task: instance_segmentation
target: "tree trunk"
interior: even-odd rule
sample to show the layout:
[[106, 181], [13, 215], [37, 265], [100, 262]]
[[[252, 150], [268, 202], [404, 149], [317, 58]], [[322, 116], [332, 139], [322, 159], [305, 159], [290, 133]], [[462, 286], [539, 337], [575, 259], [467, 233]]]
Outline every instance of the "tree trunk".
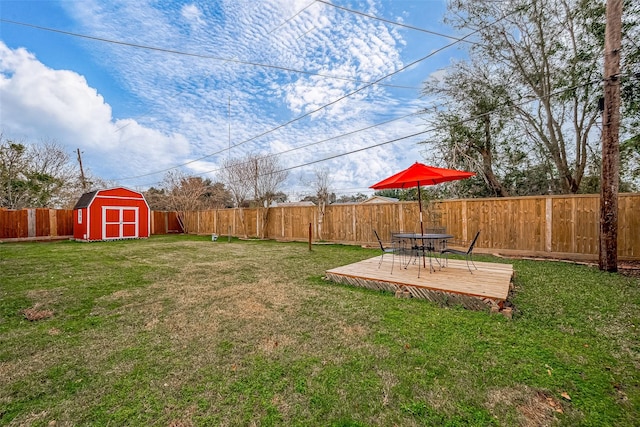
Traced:
[[243, 236], [246, 239], [248, 237], [244, 215], [244, 208], [240, 207], [239, 208], [239, 213]]
[[480, 151], [483, 161], [483, 173], [485, 176], [494, 192], [501, 197], [508, 197], [509, 194], [495, 174], [492, 167], [493, 163], [490, 116], [487, 114], [484, 118], [484, 143]]
[[264, 239], [267, 235], [266, 232], [269, 218], [270, 208], [269, 208], [271, 201], [267, 201], [268, 203], [267, 207], [263, 208], [261, 208], [262, 210], [262, 220], [260, 238]]
[[602, 178], [600, 208], [600, 238], [599, 269], [606, 271], [613, 272], [617, 271], [617, 245], [619, 165], [620, 78], [619, 80], [620, 66], [621, 32], [622, 0], [608, 0], [606, 7], [605, 52], [604, 77], [604, 100], [602, 143]]

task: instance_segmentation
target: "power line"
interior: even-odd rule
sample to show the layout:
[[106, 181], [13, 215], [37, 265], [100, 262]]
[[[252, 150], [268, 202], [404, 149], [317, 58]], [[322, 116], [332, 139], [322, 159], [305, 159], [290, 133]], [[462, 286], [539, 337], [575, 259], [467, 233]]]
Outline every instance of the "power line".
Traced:
[[[376, 84], [380, 84], [381, 81], [405, 70], [410, 67], [420, 62], [425, 60], [447, 48], [464, 40], [483, 29], [479, 28], [461, 38], [457, 38], [452, 42], [411, 63], [387, 75], [380, 78], [373, 82], [368, 83], [358, 89], [343, 96], [323, 106], [251, 138], [234, 145], [233, 147], [252, 141], [311, 115], [363, 90]], [[0, 19], [0, 21], [17, 25], [21, 25], [42, 30], [54, 32], [88, 39], [138, 48], [153, 50], [168, 53], [204, 58], [230, 61], [232, 62], [247, 63], [253, 65], [270, 67], [263, 64], [252, 63], [243, 61], [224, 59], [209, 55], [204, 55], [136, 44], [80, 34], [14, 21], [4, 19]], [[220, 153], [227, 150], [225, 149], [173, 167], [150, 173], [126, 178], [119, 178], [121, 180], [138, 178], [164, 172], [181, 167]], [[485, 28], [497, 22], [516, 12], [511, 12], [510, 14], [506, 14], [492, 23], [484, 27]], [[296, 70], [280, 67], [270, 66], [274, 68], [295, 72], [299, 72]], [[325, 76], [331, 78], [335, 78], [332, 76]], [[324, 77], [326, 77], [318, 74], [313, 74]], [[314, 73], [303, 72], [309, 74]]]
[[[413, 116], [424, 114], [424, 109], [420, 112], [415, 112], [407, 114], [391, 119], [361, 128], [344, 133], [318, 141], [313, 142], [275, 153], [265, 155], [266, 158], [278, 156], [333, 140], [338, 139], [364, 131], [368, 130]], [[122, 181], [139, 178], [152, 175], [174, 169], [181, 166], [177, 166], [158, 172], [153, 172], [148, 174], [122, 178], [113, 178], [112, 180]], [[226, 169], [223, 167], [193, 174], [196, 176], [218, 172]], [[438, 104], [441, 106], [450, 105], [452, 102]], [[221, 150], [218, 152], [210, 155], [215, 155], [223, 152], [226, 150]], [[158, 181], [147, 185], [159, 184], [162, 181]], [[234, 147], [236, 146], [230, 146], [229, 150]], [[434, 107], [437, 105], [433, 105], [430, 107]]]
[[[279, 125], [267, 131], [235, 144], [232, 148], [250, 142], [305, 118], [364, 90], [378, 83], [383, 80], [401, 72], [423, 61], [473, 35], [481, 30], [482, 28], [473, 31], [462, 38], [454, 41], [431, 52], [422, 58], [415, 60], [393, 72], [382, 77], [340, 97], [314, 110], [308, 112], [289, 121]], [[121, 180], [126, 180], [140, 178], [165, 172], [177, 168], [185, 166], [204, 159], [221, 153], [227, 150], [226, 148], [218, 151], [172, 167], [157, 171], [130, 177], [118, 178]], [[506, 18], [509, 15], [505, 15], [494, 22], [494, 23]]]
[[[305, 148], [348, 136], [367, 130], [403, 119], [408, 117], [416, 115], [420, 113], [411, 113], [399, 117], [388, 120], [362, 128], [325, 139], [306, 144], [286, 150], [280, 152], [268, 154], [263, 157], [269, 158], [282, 155]], [[195, 175], [201, 175], [205, 174], [218, 172], [225, 169], [223, 167], [199, 173]], [[242, 163], [239, 165], [250, 162], [246, 162]]]
[[359, 11], [351, 9], [331, 3], [325, 0], [314, 0], [317, 2], [322, 3], [328, 6], [365, 17], [387, 23], [393, 25], [438, 36], [454, 40], [461, 41], [472, 44], [480, 44], [469, 40], [465, 40], [465, 38], [460, 38], [437, 32], [393, 21], [382, 18]]
[[[428, 129], [408, 135], [379, 143], [363, 147], [350, 151], [297, 165], [289, 167], [263, 175], [287, 171], [315, 164], [364, 151], [407, 139], [423, 134], [443, 129], [446, 125], [437, 125]], [[523, 100], [517, 103], [512, 103], [509, 99], [492, 110], [459, 121], [464, 123], [482, 118], [495, 112], [505, 107], [511, 107], [520, 106], [540, 100], [538, 99]], [[594, 80], [557, 91], [543, 97], [548, 98], [555, 96], [583, 87], [601, 82], [601, 79]]]
[[396, 142], [411, 138], [419, 135], [433, 131], [433, 129], [429, 129], [422, 131], [418, 132], [405, 136], [386, 141], [372, 145], [363, 147], [347, 152], [339, 154], [334, 155], [302, 164], [282, 169], [277, 172], [282, 172], [291, 170], [330, 160], [341, 157], [346, 156], [360, 152], [390, 144]]
[[[420, 111], [407, 114], [391, 119], [361, 128], [331, 137], [321, 140], [305, 144], [282, 151], [265, 155], [266, 158], [274, 157], [278, 156], [302, 149], [348, 136], [364, 131], [368, 130], [413, 116], [422, 115], [425, 113]], [[226, 168], [222, 167], [199, 173], [194, 175], [201, 175], [218, 172], [223, 170]], [[450, 105], [454, 102], [449, 102], [447, 103], [439, 103], [440, 106]], [[240, 165], [251, 162], [241, 162]], [[429, 107], [434, 107], [437, 105], [433, 105]], [[425, 107], [422, 111], [426, 111]]]
[[[429, 58], [434, 55], [452, 46], [492, 25], [494, 25], [498, 22], [517, 12], [517, 9], [502, 16], [492, 23], [473, 31], [462, 38], [454, 41], [433, 51], [424, 57], [414, 61], [403, 67], [379, 79], [341, 97], [323, 106], [295, 118], [260, 134], [240, 142], [232, 147], [233, 148], [259, 138], [291, 124], [311, 115], [328, 107], [369, 87], [410, 67]], [[157, 171], [130, 177], [120, 178], [118, 180], [124, 180], [135, 179], [153, 175], [188, 165], [193, 163], [226, 151], [226, 148], [218, 151], [201, 157], [172, 167]]]
[[290, 21], [299, 15], [314, 4], [315, 4], [317, 0], [314, 0], [302, 9], [297, 12], [292, 16], [268, 32], [267, 34], [270, 34]]
[[[276, 173], [288, 171], [304, 167], [345, 156], [368, 150], [415, 137], [423, 134], [432, 132], [443, 129], [446, 125], [437, 125], [428, 129], [408, 135], [389, 140], [342, 153], [304, 163], [263, 174], [257, 176], [264, 176]], [[506, 107], [513, 107], [520, 106], [540, 100], [536, 98], [513, 103], [509, 99], [492, 110], [460, 120], [461, 123], [464, 123], [482, 118]], [[543, 97], [548, 98], [562, 94], [566, 92], [597, 83], [601, 83], [601, 79], [598, 79], [553, 92]], [[153, 183], [140, 185], [141, 186], [149, 186], [161, 183], [161, 180]], [[204, 172], [198, 175], [210, 172]]]
[[[88, 35], [32, 24], [0, 18], [0, 22], [23, 26], [49, 32], [57, 33], [69, 36], [118, 45], [159, 52], [191, 57], [214, 60], [224, 62], [230, 62], [240, 64], [274, 69], [294, 73], [331, 79], [360, 83], [370, 84], [370, 81], [361, 80], [338, 76], [295, 69], [287, 67], [267, 64], [249, 61], [245, 61], [234, 58], [225, 58], [212, 55], [187, 52], [171, 49], [148, 45], [145, 45]], [[406, 89], [415, 90], [420, 88], [409, 86], [375, 83], [381, 86], [399, 89]]]

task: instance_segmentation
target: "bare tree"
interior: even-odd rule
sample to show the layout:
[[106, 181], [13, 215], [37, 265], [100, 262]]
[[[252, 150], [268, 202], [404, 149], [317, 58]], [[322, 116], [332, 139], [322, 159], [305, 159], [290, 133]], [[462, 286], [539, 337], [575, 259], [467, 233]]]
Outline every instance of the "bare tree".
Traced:
[[315, 193], [315, 197], [317, 201], [318, 219], [317, 221], [318, 239], [323, 240], [323, 223], [326, 210], [326, 206], [330, 203], [330, 196], [331, 198], [330, 187], [332, 185], [331, 178], [331, 171], [327, 168], [323, 168], [314, 170], [314, 179], [309, 184], [313, 189]]
[[252, 205], [260, 210], [262, 219], [259, 232], [260, 237], [265, 238], [268, 224], [270, 208], [273, 202], [280, 197], [279, 187], [286, 180], [288, 173], [283, 171], [277, 158], [273, 156], [254, 154], [250, 153], [243, 158], [229, 159], [224, 163], [223, 181], [231, 193], [234, 203], [239, 209], [244, 235], [247, 236], [244, 218], [244, 209], [250, 196], [253, 194]]
[[268, 224], [270, 210], [274, 201], [280, 196], [279, 192], [279, 188], [286, 179], [288, 175], [288, 171], [283, 171], [277, 157], [262, 155], [249, 155], [255, 180], [255, 185], [254, 192], [256, 201], [262, 214], [262, 220], [260, 226], [260, 238], [266, 237], [266, 232]]
[[39, 144], [32, 146], [32, 161], [33, 173], [37, 176], [43, 176], [48, 178], [42, 180], [40, 185], [37, 206], [48, 206], [59, 207], [68, 206], [77, 201], [79, 185], [78, 170], [77, 166], [67, 151], [58, 143], [54, 140], [46, 140]]
[[252, 180], [251, 171], [247, 166], [246, 162], [242, 159], [236, 158], [228, 158], [223, 164], [223, 171], [221, 177], [231, 195], [232, 201], [235, 207], [239, 209], [240, 220], [244, 237], [247, 238], [246, 224], [244, 218], [244, 210], [247, 201], [252, 190]]
[[203, 206], [202, 198], [206, 193], [208, 189], [207, 183], [200, 177], [190, 176], [178, 170], [172, 170], [165, 175], [164, 182], [164, 187], [166, 191], [167, 203], [170, 208], [176, 212], [179, 220], [185, 233], [189, 233], [189, 226], [186, 220], [186, 213], [201, 210]]

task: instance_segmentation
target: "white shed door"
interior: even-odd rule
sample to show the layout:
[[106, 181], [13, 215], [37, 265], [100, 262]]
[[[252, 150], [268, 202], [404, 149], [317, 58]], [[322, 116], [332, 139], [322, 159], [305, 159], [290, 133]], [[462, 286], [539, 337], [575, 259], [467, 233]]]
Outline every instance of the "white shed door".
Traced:
[[134, 238], [138, 238], [139, 222], [139, 213], [137, 207], [103, 207], [103, 239], [113, 239]]

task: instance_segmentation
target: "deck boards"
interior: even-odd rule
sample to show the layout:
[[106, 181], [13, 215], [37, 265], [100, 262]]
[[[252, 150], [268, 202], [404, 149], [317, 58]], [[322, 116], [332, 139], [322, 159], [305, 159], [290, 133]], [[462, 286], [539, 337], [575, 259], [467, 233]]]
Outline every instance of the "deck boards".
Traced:
[[421, 269], [419, 278], [417, 264], [410, 264], [405, 270], [396, 260], [392, 268], [392, 256], [386, 255], [379, 269], [378, 265], [380, 260], [379, 256], [326, 271], [327, 278], [338, 283], [343, 283], [375, 289], [387, 290], [392, 292], [400, 289], [409, 291], [413, 297], [424, 298], [434, 301], [459, 303], [474, 309], [506, 301], [510, 287], [511, 279], [513, 275], [513, 266], [509, 264], [474, 262], [478, 269], [471, 274], [463, 260], [449, 260], [448, 266], [430, 273], [428, 263], [426, 269]]

